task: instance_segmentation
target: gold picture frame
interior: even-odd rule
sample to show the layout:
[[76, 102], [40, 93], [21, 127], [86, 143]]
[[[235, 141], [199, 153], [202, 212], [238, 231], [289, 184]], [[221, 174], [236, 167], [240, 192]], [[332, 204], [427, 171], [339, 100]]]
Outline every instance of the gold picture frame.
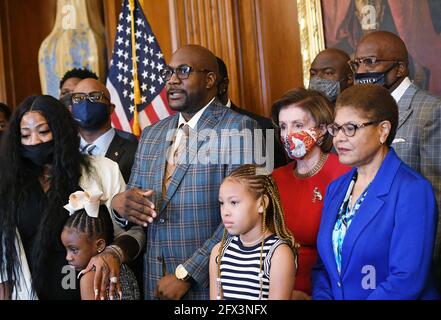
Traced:
[[309, 83], [309, 70], [312, 62], [317, 54], [321, 51], [325, 49], [325, 43], [323, 23], [322, 17], [321, 2], [320, 0], [297, 0], [297, 7], [300, 36], [300, 41], [302, 61], [303, 77], [303, 82], [306, 89]]

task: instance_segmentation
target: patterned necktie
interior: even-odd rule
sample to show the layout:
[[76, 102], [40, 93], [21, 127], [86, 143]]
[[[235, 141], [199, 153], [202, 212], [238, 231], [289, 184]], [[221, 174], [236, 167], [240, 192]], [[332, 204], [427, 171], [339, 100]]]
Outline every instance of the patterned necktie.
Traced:
[[96, 147], [96, 145], [92, 144], [87, 144], [83, 149], [83, 154], [84, 152], [87, 153], [89, 155], [93, 155], [93, 151]]
[[172, 159], [167, 159], [166, 167], [165, 172], [163, 188], [164, 195], [168, 188], [173, 174], [175, 170], [182, 153], [186, 151], [186, 147], [189, 135], [190, 128], [186, 123], [185, 125], [181, 125], [179, 129], [182, 130], [182, 135], [178, 145], [174, 147], [174, 151]]

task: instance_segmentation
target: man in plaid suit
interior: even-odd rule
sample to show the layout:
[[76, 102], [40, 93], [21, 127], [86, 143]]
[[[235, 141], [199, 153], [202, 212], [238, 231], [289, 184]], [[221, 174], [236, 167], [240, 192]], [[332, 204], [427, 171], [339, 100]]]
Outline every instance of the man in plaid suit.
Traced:
[[[362, 83], [368, 82], [381, 84], [390, 90], [391, 94], [397, 102], [399, 109], [399, 123], [397, 133], [392, 145], [399, 157], [407, 164], [427, 178], [432, 184], [437, 199], [438, 207], [440, 207], [441, 202], [441, 99], [419, 88], [411, 82], [408, 76], [408, 53], [404, 42], [392, 32], [376, 31], [368, 34], [362, 38], [356, 48], [355, 59], [350, 62], [352, 68], [355, 73], [355, 82]], [[441, 246], [441, 219], [439, 217], [434, 254], [434, 258], [437, 275], [439, 283], [441, 272], [440, 256]]]
[[[117, 214], [130, 222], [146, 226], [147, 243], [144, 258], [144, 290], [146, 299], [208, 299], [208, 265], [211, 249], [221, 239], [223, 230], [219, 208], [218, 195], [220, 185], [224, 177], [241, 164], [249, 162], [253, 147], [243, 139], [240, 144], [232, 144], [220, 151], [219, 145], [214, 151], [206, 145], [213, 143], [213, 139], [191, 138], [202, 132], [219, 137], [223, 131], [229, 133], [218, 141], [246, 131], [253, 132], [258, 126], [256, 122], [250, 118], [239, 114], [221, 105], [215, 98], [217, 93], [216, 80], [218, 69], [216, 58], [209, 50], [199, 46], [192, 45], [183, 47], [174, 53], [169, 65], [162, 70], [162, 77], [167, 83], [167, 94], [170, 107], [177, 113], [143, 130], [127, 190], [113, 198], [112, 207]], [[166, 159], [177, 152], [181, 142], [189, 134], [190, 141], [183, 157], [174, 165]], [[229, 156], [212, 158], [226, 150], [230, 152]], [[207, 164], [207, 158], [214, 160]]]

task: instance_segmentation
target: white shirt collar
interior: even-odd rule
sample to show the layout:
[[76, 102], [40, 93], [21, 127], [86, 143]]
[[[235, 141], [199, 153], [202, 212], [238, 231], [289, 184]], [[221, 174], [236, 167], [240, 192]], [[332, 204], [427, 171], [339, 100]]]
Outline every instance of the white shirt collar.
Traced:
[[213, 101], [215, 98], [214, 96], [208, 103], [207, 105], [200, 110], [187, 122], [182, 115], [182, 113], [179, 114], [178, 128], [183, 124], [187, 124], [191, 129], [195, 129], [196, 125], [203, 113], [206, 109]]
[[[110, 145], [116, 133], [115, 129], [112, 127], [105, 133], [92, 142], [96, 147], [93, 149], [92, 154], [94, 156], [105, 156]], [[81, 137], [80, 144], [80, 151], [85, 154], [85, 147], [89, 144], [80, 136]]]
[[398, 102], [412, 83], [408, 76], [400, 83], [400, 84], [391, 94], [392, 96], [395, 100], [398, 104]]
[[231, 108], [231, 101], [229, 98], [227, 104], [226, 102], [226, 107]]

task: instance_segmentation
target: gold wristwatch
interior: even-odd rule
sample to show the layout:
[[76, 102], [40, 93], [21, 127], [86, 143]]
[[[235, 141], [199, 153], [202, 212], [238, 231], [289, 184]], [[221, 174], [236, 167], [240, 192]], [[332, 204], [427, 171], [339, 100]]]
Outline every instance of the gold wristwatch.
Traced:
[[178, 265], [175, 271], [175, 275], [177, 278], [178, 279], [184, 281], [188, 280], [190, 277], [190, 276], [188, 272], [182, 264]]

